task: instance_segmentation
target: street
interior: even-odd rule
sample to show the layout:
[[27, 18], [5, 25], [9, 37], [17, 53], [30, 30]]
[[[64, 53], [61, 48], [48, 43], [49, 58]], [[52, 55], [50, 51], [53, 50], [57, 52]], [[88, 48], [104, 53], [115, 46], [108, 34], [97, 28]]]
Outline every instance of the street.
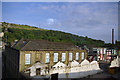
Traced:
[[108, 68], [110, 64], [108, 64], [102, 61], [101, 60], [99, 64], [100, 68], [104, 71], [102, 73], [94, 74], [96, 75], [91, 75], [85, 78], [93, 79], [92, 78], [100, 80], [99, 79], [105, 80], [109, 80], [107, 79], [112, 80], [120, 80], [120, 72], [116, 74], [112, 75], [108, 73]]

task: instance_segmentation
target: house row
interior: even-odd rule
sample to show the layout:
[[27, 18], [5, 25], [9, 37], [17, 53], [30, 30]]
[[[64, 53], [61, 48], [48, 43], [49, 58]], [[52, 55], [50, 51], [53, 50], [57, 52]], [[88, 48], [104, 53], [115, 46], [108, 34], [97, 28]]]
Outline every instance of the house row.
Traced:
[[103, 48], [97, 48], [97, 54], [98, 52], [97, 56], [98, 58], [97, 59], [99, 60], [110, 61], [111, 59], [114, 60], [112, 59], [117, 58], [117, 50], [115, 49]]
[[116, 59], [118, 54], [118, 50], [116, 48], [104, 47], [88, 46], [87, 45], [88, 49], [88, 57], [90, 61], [96, 60], [99, 61], [105, 61], [109, 62], [114, 59]]
[[[70, 63], [74, 60], [75, 60], [79, 63], [80, 63], [85, 59], [87, 58], [87, 54], [86, 50], [83, 50], [79, 48], [79, 47], [75, 45], [70, 43], [58, 42], [51, 42], [43, 40], [28, 40], [22, 39], [18, 41], [11, 47], [7, 46], [6, 47], [4, 55], [4, 59], [5, 65], [4, 65], [9, 74], [8, 75], [12, 77], [18, 77], [17, 73], [20, 72], [25, 72], [23, 71], [28, 72], [26, 71], [25, 70], [33, 65], [37, 65], [36, 63], [40, 62], [40, 66], [39, 64], [38, 66], [43, 68], [48, 71], [49, 74], [49, 70], [52, 69], [54, 65], [60, 61], [61, 62], [65, 64], [65, 65], [69, 65], [69, 63]], [[41, 70], [39, 69], [41, 68], [37, 68], [37, 74], [39, 74]], [[29, 70], [28, 71], [29, 73]]]

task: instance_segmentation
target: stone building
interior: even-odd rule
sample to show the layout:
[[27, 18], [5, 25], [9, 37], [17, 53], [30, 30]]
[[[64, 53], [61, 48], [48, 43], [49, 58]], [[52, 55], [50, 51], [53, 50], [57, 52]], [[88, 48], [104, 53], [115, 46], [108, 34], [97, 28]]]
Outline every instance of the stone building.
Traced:
[[112, 60], [117, 58], [117, 53], [118, 55], [117, 49], [111, 46], [107, 47], [97, 47], [93, 45], [87, 45], [88, 49], [88, 60], [91, 61], [97, 60], [98, 61], [105, 61], [109, 62], [112, 61]]
[[98, 58], [98, 62], [99, 60], [103, 61], [107, 61], [110, 62], [112, 60], [117, 58], [117, 50], [113, 48], [97, 48], [97, 50], [98, 56], [97, 54]]
[[[65, 65], [69, 65], [69, 63], [70, 63], [74, 60], [75, 60], [79, 63], [82, 63], [80, 62], [87, 58], [87, 55], [86, 50], [82, 50], [78, 47], [75, 45], [70, 43], [56, 42], [51, 42], [43, 40], [26, 40], [22, 39], [20, 40], [15, 44], [11, 47], [6, 46], [6, 50], [4, 54], [5, 60], [6, 65], [4, 66], [8, 68], [6, 69], [12, 69], [12, 73], [14, 70], [16, 73], [18, 72], [24, 72], [29, 74], [30, 76], [30, 69], [35, 67], [36, 69], [35, 72], [36, 70], [36, 75], [41, 75], [39, 74], [43, 71], [40, 69], [44, 69], [46, 73], [43, 73], [41, 74], [49, 74], [49, 70], [53, 68], [54, 65], [60, 61], [61, 62], [65, 64]], [[34, 67], [32, 67], [33, 65]], [[11, 73], [10, 75], [12, 75]], [[16, 75], [18, 74], [16, 74], [14, 74]]]

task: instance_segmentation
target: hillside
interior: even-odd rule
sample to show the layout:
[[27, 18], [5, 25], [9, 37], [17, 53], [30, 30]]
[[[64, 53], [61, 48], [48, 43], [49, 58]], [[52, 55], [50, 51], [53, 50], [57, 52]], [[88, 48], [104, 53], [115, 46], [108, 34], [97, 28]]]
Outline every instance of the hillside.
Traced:
[[[54, 42], [71, 42], [78, 46], [82, 45], [83, 44], [93, 44], [99, 47], [99, 46], [103, 46], [105, 44], [104, 41], [92, 39], [87, 37], [88, 36], [84, 37], [72, 34], [59, 31], [49, 30], [39, 28], [31, 26], [25, 25], [21, 25], [9, 23], [3, 22], [2, 25], [2, 30], [5, 34], [4, 38], [3, 36], [3, 41], [5, 42], [7, 40], [7, 43], [11, 44], [15, 41], [13, 40], [18, 40], [22, 38], [24, 39], [28, 39], [41, 40], [48, 40]], [[7, 36], [7, 39], [6, 38]]]

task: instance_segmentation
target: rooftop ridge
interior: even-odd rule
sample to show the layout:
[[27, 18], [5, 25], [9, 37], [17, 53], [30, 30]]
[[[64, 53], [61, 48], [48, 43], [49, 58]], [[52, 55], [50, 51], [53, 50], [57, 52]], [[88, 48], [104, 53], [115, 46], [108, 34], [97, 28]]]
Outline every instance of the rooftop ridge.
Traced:
[[[59, 42], [52, 42], [45, 40], [27, 40], [29, 39], [25, 40], [27, 39], [22, 39], [21, 41], [20, 39], [20, 43], [19, 41], [14, 48], [20, 47], [17, 49], [22, 50], [70, 50], [79, 49], [77, 46], [71, 43]], [[24, 42], [25, 41], [27, 42]]]

